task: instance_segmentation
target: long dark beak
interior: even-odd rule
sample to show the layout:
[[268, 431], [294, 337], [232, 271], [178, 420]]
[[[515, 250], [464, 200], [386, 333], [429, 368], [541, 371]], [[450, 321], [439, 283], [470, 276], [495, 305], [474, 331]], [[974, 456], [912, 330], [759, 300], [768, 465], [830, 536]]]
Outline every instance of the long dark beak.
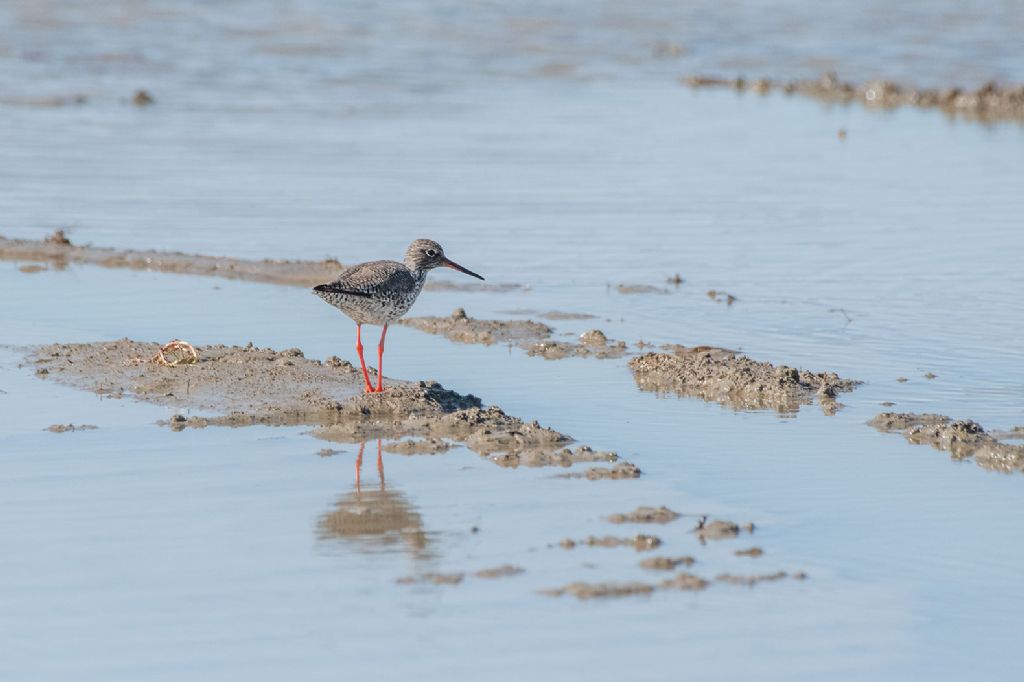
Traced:
[[454, 262], [446, 258], [443, 258], [442, 261], [443, 266], [451, 268], [484, 281], [484, 278], [478, 274], [469, 270]]

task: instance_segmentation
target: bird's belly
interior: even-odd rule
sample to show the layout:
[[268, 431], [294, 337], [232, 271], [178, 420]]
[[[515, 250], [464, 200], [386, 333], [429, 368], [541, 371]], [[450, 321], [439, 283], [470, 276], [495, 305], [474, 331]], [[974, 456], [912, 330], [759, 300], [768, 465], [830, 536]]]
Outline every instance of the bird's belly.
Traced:
[[403, 316], [410, 308], [415, 299], [409, 300], [403, 300], [353, 297], [341, 295], [335, 300], [329, 301], [358, 324], [382, 325], [391, 323]]

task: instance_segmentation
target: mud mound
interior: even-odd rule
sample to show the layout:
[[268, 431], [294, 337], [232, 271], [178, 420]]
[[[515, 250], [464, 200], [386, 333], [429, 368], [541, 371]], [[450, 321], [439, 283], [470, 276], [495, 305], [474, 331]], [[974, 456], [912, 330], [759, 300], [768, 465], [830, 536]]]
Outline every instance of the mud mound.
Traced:
[[234, 413], [243, 414], [261, 423], [277, 424], [300, 423], [316, 424], [330, 418], [339, 404], [361, 394], [360, 374], [348, 364], [329, 364], [306, 359], [298, 348], [278, 351], [247, 346], [206, 346], [198, 349], [199, 361], [190, 365], [165, 366], [147, 361], [161, 348], [159, 344], [122, 339], [117, 341], [79, 344], [54, 344], [37, 348], [31, 358], [38, 367], [47, 369], [49, 378], [77, 387], [113, 397], [132, 396], [155, 404], [184, 407], [226, 415]]
[[939, 89], [914, 87], [883, 80], [875, 80], [859, 84], [841, 81], [834, 73], [826, 73], [816, 80], [775, 80], [764, 78], [753, 80], [738, 78], [731, 79], [696, 75], [681, 79], [682, 83], [692, 88], [727, 88], [764, 94], [774, 91], [811, 97], [825, 102], [845, 104], [857, 102], [869, 108], [891, 109], [908, 106], [927, 109], [939, 109], [951, 116], [986, 122], [1005, 120], [1024, 122], [1024, 85], [1003, 86], [991, 81], [974, 90], [952, 87]]
[[738, 409], [773, 409], [785, 413], [796, 412], [801, 405], [810, 405], [816, 396], [824, 412], [831, 415], [840, 407], [835, 398], [838, 393], [853, 390], [859, 382], [840, 378], [834, 373], [815, 373], [786, 366], [756, 361], [729, 350], [704, 347], [688, 349], [679, 347], [675, 353], [648, 353], [632, 359], [629, 364], [637, 384], [643, 391], [670, 392], [716, 402]]
[[[37, 376], [116, 398], [129, 396], [151, 403], [206, 413], [188, 416], [177, 414], [164, 423], [174, 429], [226, 426], [307, 424], [316, 427], [314, 435], [325, 440], [356, 443], [375, 438], [392, 440], [412, 436], [426, 439], [388, 447], [400, 452], [439, 452], [447, 447], [446, 441], [457, 442], [501, 465], [568, 466], [582, 462], [617, 462], [616, 453], [594, 451], [585, 445], [568, 452], [572, 438], [532, 421], [528, 422], [503, 412], [498, 406], [484, 406], [479, 398], [448, 390], [436, 382], [391, 382], [384, 393], [363, 394], [361, 374], [348, 363], [332, 358], [325, 362], [307, 359], [299, 348], [278, 351], [247, 346], [204, 346], [197, 349], [198, 362], [167, 367], [150, 361], [160, 345], [123, 339], [118, 341], [80, 344], [54, 344], [36, 348], [28, 358], [37, 366]], [[639, 477], [639, 469], [627, 462], [618, 462], [617, 467], [630, 466]]]
[[311, 286], [334, 278], [343, 266], [338, 260], [329, 259], [321, 261], [254, 260], [148, 250], [119, 249], [74, 245], [67, 239], [48, 238], [42, 241], [0, 238], [0, 260], [46, 262], [61, 267], [74, 263], [111, 268], [119, 268], [216, 277], [297, 286]]
[[[0, 235], [0, 260], [49, 263], [58, 269], [72, 264], [154, 271], [168, 273], [207, 276], [293, 286], [310, 287], [323, 282], [333, 280], [344, 267], [337, 259], [327, 259], [319, 261], [277, 260], [273, 259], [255, 260], [151, 250], [118, 249], [74, 244], [59, 230], [44, 240], [9, 239]], [[440, 280], [426, 283], [426, 290], [447, 290], [505, 292], [522, 288], [522, 285], [510, 283], [465, 283]]]
[[458, 308], [449, 317], [414, 317], [402, 319], [399, 323], [431, 334], [442, 335], [450, 340], [461, 343], [472, 343], [488, 345], [496, 343], [520, 343], [547, 338], [554, 332], [548, 325], [528, 320], [512, 320], [506, 321], [474, 319], [468, 316], [463, 308]]
[[653, 523], [666, 524], [679, 518], [680, 514], [664, 506], [658, 507], [640, 506], [631, 512], [625, 513], [619, 513], [610, 515], [607, 520], [614, 524], [631, 523]]
[[610, 341], [601, 330], [594, 329], [582, 333], [579, 338], [579, 342], [573, 342], [546, 340], [530, 345], [527, 349], [528, 355], [544, 357], [546, 359], [560, 359], [568, 357], [594, 357], [600, 359], [609, 359], [623, 357], [627, 351], [627, 346], [624, 341]]
[[441, 335], [455, 342], [489, 345], [500, 343], [511, 344], [526, 350], [529, 356], [538, 356], [553, 360], [569, 357], [592, 357], [603, 359], [622, 357], [628, 348], [623, 341], [610, 341], [602, 331], [594, 329], [583, 333], [577, 342], [551, 340], [554, 330], [547, 325], [530, 320], [487, 320], [472, 318], [461, 308], [457, 308], [449, 317], [405, 317], [398, 323], [430, 334]]
[[910, 443], [928, 445], [939, 450], [948, 451], [953, 459], [961, 460], [972, 457], [980, 467], [1005, 473], [1024, 470], [1024, 446], [1004, 443], [985, 431], [980, 424], [971, 420], [953, 420], [945, 415], [905, 413], [882, 413], [867, 423], [882, 432], [901, 432]]

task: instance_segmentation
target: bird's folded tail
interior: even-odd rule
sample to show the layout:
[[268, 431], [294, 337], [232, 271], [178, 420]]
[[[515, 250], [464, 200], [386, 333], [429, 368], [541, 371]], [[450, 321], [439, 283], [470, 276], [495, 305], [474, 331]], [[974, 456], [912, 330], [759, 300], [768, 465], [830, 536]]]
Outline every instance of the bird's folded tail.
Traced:
[[329, 293], [342, 294], [360, 297], [371, 297], [371, 294], [367, 292], [349, 289], [337, 284], [331, 283], [314, 286], [313, 291], [317, 293]]

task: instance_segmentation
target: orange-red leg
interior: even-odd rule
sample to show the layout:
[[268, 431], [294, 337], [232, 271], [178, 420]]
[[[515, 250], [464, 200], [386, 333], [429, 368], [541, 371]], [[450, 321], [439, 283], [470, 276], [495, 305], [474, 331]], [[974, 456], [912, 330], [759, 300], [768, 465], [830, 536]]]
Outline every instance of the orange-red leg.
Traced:
[[363, 353], [363, 346], [361, 342], [361, 324], [357, 324], [357, 336], [356, 349], [360, 361], [365, 383], [365, 392], [374, 392], [369, 376]]
[[363, 454], [365, 447], [365, 442], [361, 442], [359, 452], [357, 457], [355, 466], [356, 470], [356, 488], [358, 492], [360, 489], [360, 477]]
[[385, 337], [389, 326], [385, 323], [383, 326], [378, 347], [378, 381], [376, 391], [381, 393], [383, 390], [383, 380], [382, 361], [384, 349]]
[[380, 482], [380, 487], [382, 491], [385, 489], [384, 472], [382, 457], [382, 439], [378, 439], [377, 444], [378, 453], [377, 458], [377, 465]]

